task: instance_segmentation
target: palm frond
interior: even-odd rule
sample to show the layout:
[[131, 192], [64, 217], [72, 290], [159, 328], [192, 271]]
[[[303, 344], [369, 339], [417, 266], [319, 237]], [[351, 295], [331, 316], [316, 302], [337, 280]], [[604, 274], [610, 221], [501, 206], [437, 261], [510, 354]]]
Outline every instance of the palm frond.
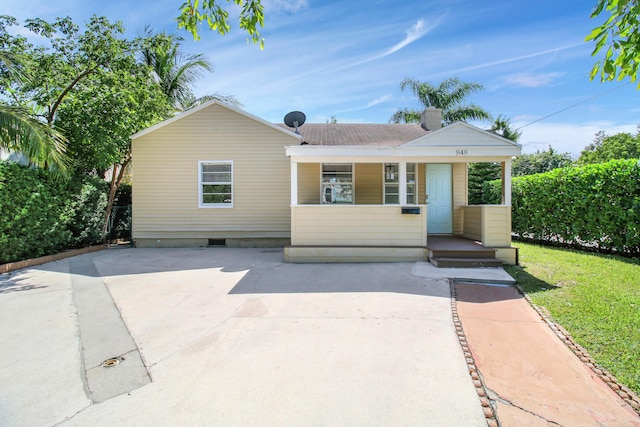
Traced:
[[67, 140], [60, 133], [48, 125], [32, 117], [26, 108], [4, 104], [0, 104], [0, 148], [9, 151], [22, 153], [33, 165], [58, 171], [64, 174], [69, 170], [70, 161], [65, 153]]

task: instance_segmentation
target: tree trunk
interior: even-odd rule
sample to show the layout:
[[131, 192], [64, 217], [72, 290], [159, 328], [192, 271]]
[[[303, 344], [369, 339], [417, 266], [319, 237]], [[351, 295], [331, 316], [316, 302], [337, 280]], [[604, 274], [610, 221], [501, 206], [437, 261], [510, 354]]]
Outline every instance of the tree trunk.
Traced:
[[124, 175], [127, 165], [131, 162], [131, 158], [130, 153], [126, 159], [121, 165], [115, 164], [113, 166], [112, 178], [110, 184], [107, 208], [106, 210], [103, 231], [106, 235], [108, 228], [110, 216], [113, 209], [113, 205], [117, 191], [123, 179]]

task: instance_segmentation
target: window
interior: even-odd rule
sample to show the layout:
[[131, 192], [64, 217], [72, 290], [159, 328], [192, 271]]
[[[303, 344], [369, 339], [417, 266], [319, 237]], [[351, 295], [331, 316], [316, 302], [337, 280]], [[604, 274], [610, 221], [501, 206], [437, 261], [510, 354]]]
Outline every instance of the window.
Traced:
[[353, 204], [353, 164], [322, 164], [321, 191], [321, 204]]
[[384, 204], [399, 204], [399, 165], [396, 163], [385, 163], [384, 166]]
[[407, 163], [406, 168], [406, 178], [407, 182], [406, 184], [407, 200], [407, 204], [417, 204], [416, 192], [417, 174], [417, 168], [415, 163]]
[[[384, 204], [400, 204], [400, 184], [399, 163], [386, 163], [384, 166], [384, 184], [383, 188], [384, 192]], [[417, 172], [417, 168], [415, 163], [406, 163], [406, 204], [416, 204], [416, 194]]]
[[229, 208], [233, 207], [233, 161], [199, 161], [199, 207], [222, 207]]

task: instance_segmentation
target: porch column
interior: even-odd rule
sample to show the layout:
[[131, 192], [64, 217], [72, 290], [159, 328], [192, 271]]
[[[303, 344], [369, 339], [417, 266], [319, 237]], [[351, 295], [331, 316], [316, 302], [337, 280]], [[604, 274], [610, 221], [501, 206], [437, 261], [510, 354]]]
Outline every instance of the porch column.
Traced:
[[294, 206], [298, 204], [298, 162], [291, 162], [291, 176], [290, 180], [291, 192], [291, 205]]
[[399, 162], [399, 203], [402, 207], [407, 204], [407, 173], [406, 162]]
[[512, 160], [508, 159], [501, 163], [502, 169], [502, 204], [507, 206], [511, 206], [512, 201], [511, 194], [512, 190], [511, 177], [511, 166]]

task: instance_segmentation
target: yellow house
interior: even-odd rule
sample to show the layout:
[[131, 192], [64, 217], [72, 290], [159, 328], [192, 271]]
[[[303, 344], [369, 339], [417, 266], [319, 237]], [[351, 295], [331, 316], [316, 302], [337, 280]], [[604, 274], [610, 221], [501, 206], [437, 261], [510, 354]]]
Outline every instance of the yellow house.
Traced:
[[[448, 258], [469, 257], [477, 259], [475, 265], [494, 265], [480, 260], [490, 257], [509, 263], [516, 263], [516, 249], [511, 246], [511, 159], [520, 153], [520, 145], [460, 121], [441, 129], [440, 109], [427, 109], [420, 124], [305, 124], [296, 134], [281, 124], [274, 124], [235, 108], [213, 101], [133, 135], [133, 238], [137, 247], [214, 246], [285, 246], [285, 260], [289, 262], [345, 262], [431, 260], [437, 265], [456, 265]], [[467, 166], [469, 162], [500, 162], [503, 167], [503, 196], [501, 205], [468, 206], [467, 201]]]

